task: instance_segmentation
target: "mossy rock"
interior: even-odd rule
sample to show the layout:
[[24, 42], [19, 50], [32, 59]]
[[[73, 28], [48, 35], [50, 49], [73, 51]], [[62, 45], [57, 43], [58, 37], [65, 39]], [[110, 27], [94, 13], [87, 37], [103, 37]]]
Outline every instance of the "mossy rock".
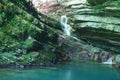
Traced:
[[99, 5], [104, 3], [111, 0], [87, 0], [88, 3], [92, 6]]
[[53, 52], [49, 51], [42, 50], [38, 52], [41, 54], [36, 58], [36, 63], [47, 63], [51, 61], [55, 58], [55, 54]]

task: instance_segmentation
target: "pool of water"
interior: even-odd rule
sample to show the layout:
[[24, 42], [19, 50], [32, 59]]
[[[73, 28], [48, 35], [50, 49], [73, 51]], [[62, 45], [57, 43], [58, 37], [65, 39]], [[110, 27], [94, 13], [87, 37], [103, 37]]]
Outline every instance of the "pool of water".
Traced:
[[37, 68], [28, 69], [24, 70], [10, 69], [0, 69], [0, 80], [120, 80], [120, 70], [114, 68], [109, 65], [97, 64], [88, 63], [78, 62], [69, 62], [71, 63], [67, 63], [63, 65], [58, 65], [54, 67]]

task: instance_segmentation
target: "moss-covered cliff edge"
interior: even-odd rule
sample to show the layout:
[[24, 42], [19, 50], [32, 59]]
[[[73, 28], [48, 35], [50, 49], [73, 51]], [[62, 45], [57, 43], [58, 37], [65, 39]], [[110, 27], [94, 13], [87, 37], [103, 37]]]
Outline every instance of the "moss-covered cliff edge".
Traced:
[[29, 65], [52, 65], [58, 63], [56, 62], [61, 62], [66, 55], [66, 53], [62, 53], [63, 49], [58, 46], [58, 34], [61, 34], [60, 29], [61, 31], [60, 24], [60, 23], [51, 18], [47, 16], [37, 12], [30, 1], [21, 0], [21, 1], [12, 0], [6, 1], [8, 0], [0, 1], [0, 66], [3, 67], [7, 66], [6, 67], [11, 65], [21, 67]]

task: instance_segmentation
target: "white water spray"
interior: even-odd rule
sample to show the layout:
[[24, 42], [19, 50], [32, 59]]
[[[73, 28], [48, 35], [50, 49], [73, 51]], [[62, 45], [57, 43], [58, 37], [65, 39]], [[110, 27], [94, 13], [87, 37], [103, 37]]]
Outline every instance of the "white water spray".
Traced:
[[102, 62], [102, 64], [113, 64], [113, 57], [110, 57], [106, 62]]
[[61, 22], [62, 28], [65, 34], [66, 35], [70, 36], [71, 34], [71, 29], [72, 29], [70, 25], [68, 24], [67, 23], [68, 20], [67, 19], [66, 15], [62, 15], [64, 16], [61, 16]]

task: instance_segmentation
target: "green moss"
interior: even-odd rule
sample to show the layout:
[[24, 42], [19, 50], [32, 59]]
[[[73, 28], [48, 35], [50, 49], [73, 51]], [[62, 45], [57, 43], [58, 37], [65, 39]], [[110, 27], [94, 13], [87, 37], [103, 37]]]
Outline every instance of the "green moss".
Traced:
[[93, 6], [102, 4], [108, 1], [111, 1], [109, 0], [87, 0], [89, 4]]
[[51, 61], [55, 58], [55, 54], [50, 51], [49, 51], [42, 50], [39, 52], [40, 54], [37, 59], [36, 62], [39, 63], [46, 63]]
[[18, 64], [25, 65], [29, 64], [36, 60], [36, 56], [40, 53], [35, 52], [31, 52], [31, 53], [24, 55], [23, 54], [20, 58], [19, 56], [19, 61], [17, 61]]
[[[51, 61], [56, 57], [54, 52], [51, 50], [56, 48], [53, 46], [57, 44], [57, 31], [55, 34], [55, 30], [51, 29], [53, 28], [47, 28], [49, 27], [43, 24], [45, 23], [41, 23], [38, 19], [34, 18], [37, 16], [37, 13], [33, 14], [36, 16], [32, 16], [30, 12], [28, 11], [25, 10], [27, 9], [22, 7], [26, 7], [26, 3], [22, 3], [27, 1], [23, 0], [19, 2], [21, 3], [11, 0], [9, 0], [5, 1], [0, 1], [3, 3], [0, 3], [0, 39], [0, 64], [18, 64], [25, 65], [30, 64], [34, 62], [39, 64], [40, 63], [46, 63]], [[42, 47], [46, 44], [47, 46], [47, 48], [46, 49]], [[34, 10], [35, 12], [35, 10], [30, 8], [29, 10]], [[29, 37], [32, 37], [30, 40]], [[34, 42], [36, 42], [35, 46], [34, 43]], [[21, 5], [21, 7], [19, 6], [17, 5]], [[18, 51], [21, 50], [20, 52]], [[37, 47], [37, 51], [36, 49]], [[24, 51], [25, 49], [25, 53]], [[31, 12], [33, 11], [30, 11]]]
[[17, 58], [16, 56], [15, 58], [15, 53], [13, 52], [9, 52], [7, 53], [1, 54], [0, 57], [0, 64], [12, 64], [16, 62]]
[[3, 5], [4, 4], [0, 3], [0, 9], [2, 9]]

